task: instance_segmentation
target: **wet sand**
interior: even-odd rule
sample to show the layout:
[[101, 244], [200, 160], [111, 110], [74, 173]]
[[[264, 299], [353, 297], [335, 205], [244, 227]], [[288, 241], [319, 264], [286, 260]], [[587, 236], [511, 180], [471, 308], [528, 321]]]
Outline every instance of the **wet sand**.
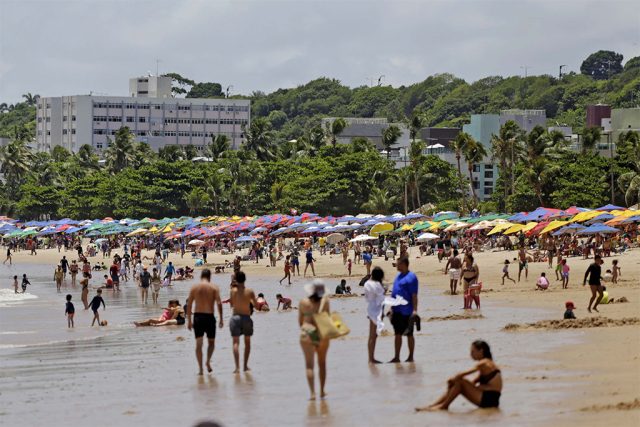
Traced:
[[[506, 324], [524, 324], [561, 319], [566, 299], [576, 302], [578, 319], [587, 317], [588, 290], [578, 286], [588, 262], [570, 258], [573, 276], [568, 290], [562, 290], [553, 279], [551, 291], [534, 292], [535, 279], [542, 270], [553, 276], [546, 264], [531, 264], [529, 281], [500, 286], [502, 261], [516, 253], [482, 253], [477, 256], [485, 289], [494, 290], [482, 294], [482, 310], [464, 315], [461, 296], [447, 296], [448, 282], [436, 257], [410, 258], [421, 282], [419, 315], [430, 320], [416, 336], [416, 363], [369, 367], [366, 361], [367, 322], [363, 297], [331, 298], [332, 309], [339, 311], [353, 332], [345, 338], [331, 342], [326, 401], [309, 403], [302, 356], [298, 343], [297, 311], [256, 313], [250, 374], [233, 375], [231, 344], [226, 320], [229, 315], [226, 304], [225, 327], [219, 333], [213, 360], [214, 374], [198, 378], [193, 353], [193, 335], [184, 327], [134, 328], [131, 321], [160, 315], [158, 308], [141, 306], [137, 289], [129, 283], [119, 295], [104, 291], [107, 310], [101, 316], [109, 321], [108, 328], [89, 328], [91, 316], [82, 310], [78, 289], [65, 288], [59, 296], [52, 281], [53, 265], [61, 256], [55, 251], [45, 251], [34, 257], [19, 252], [13, 259], [20, 265], [0, 269], [7, 288], [7, 277], [27, 271], [33, 285], [27, 290], [39, 298], [0, 306], [0, 394], [3, 404], [0, 413], [1, 424], [37, 425], [45, 416], [49, 425], [79, 424], [91, 417], [93, 425], [190, 425], [201, 419], [215, 419], [227, 426], [242, 425], [487, 425], [509, 426], [516, 425], [639, 425], [640, 412], [632, 402], [640, 396], [639, 331], [637, 325], [551, 330], [504, 331]], [[446, 378], [472, 365], [468, 352], [470, 342], [478, 337], [488, 341], [504, 376], [505, 386], [500, 411], [479, 410], [460, 398], [452, 405], [450, 413], [413, 413], [413, 408], [433, 401], [443, 390]], [[626, 297], [630, 303], [602, 306], [600, 316], [613, 319], [638, 316], [640, 304], [640, 250], [619, 256], [624, 282], [608, 288], [614, 298]], [[250, 286], [266, 295], [273, 309], [278, 291], [298, 301], [303, 294], [302, 285], [308, 281], [295, 277], [292, 287], [278, 286], [283, 267], [267, 268], [265, 259], [258, 266], [245, 263]], [[346, 271], [340, 257], [317, 256], [317, 272], [332, 290]], [[75, 331], [67, 331], [63, 296], [72, 292], [77, 311]], [[190, 282], [177, 282], [175, 287], [161, 291], [160, 302], [186, 296]], [[390, 360], [393, 350], [393, 336], [380, 336], [376, 354], [380, 360]], [[348, 283], [355, 290], [365, 267], [356, 264]], [[228, 274], [213, 275], [226, 297], [228, 290]], [[389, 280], [394, 274], [390, 261], [375, 259], [373, 264], [383, 266]], [[232, 258], [209, 254], [211, 262]], [[186, 263], [173, 256], [174, 263], [179, 266]], [[517, 266], [511, 266], [511, 276], [517, 276]]]

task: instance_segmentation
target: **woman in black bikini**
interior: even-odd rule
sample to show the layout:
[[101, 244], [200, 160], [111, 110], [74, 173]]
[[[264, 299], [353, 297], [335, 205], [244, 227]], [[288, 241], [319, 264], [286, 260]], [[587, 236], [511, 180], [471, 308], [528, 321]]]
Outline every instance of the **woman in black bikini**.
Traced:
[[465, 256], [462, 269], [463, 292], [464, 298], [464, 309], [471, 309], [471, 301], [466, 296], [468, 292], [470, 286], [477, 283], [479, 275], [479, 270], [478, 266], [474, 262], [474, 258], [472, 254], [468, 252]]
[[[481, 408], [498, 408], [502, 387], [502, 378], [500, 370], [493, 361], [489, 345], [486, 342], [478, 340], [473, 342], [471, 346], [471, 357], [478, 362], [474, 368], [460, 373], [448, 380], [448, 390], [443, 396], [430, 406], [420, 408], [416, 408], [416, 411], [424, 411], [447, 410], [451, 403], [461, 394], [471, 402]], [[478, 371], [478, 375], [472, 382], [464, 378], [464, 377]]]

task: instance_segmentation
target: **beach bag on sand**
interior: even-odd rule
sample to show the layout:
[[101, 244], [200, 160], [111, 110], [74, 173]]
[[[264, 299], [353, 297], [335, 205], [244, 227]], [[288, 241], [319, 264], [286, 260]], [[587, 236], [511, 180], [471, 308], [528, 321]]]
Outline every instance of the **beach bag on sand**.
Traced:
[[314, 318], [318, 332], [322, 340], [323, 339], [332, 339], [341, 337], [347, 335], [350, 331], [350, 330], [343, 321], [339, 313], [328, 313], [323, 311], [326, 300], [326, 296], [321, 302], [318, 313], [314, 314]]

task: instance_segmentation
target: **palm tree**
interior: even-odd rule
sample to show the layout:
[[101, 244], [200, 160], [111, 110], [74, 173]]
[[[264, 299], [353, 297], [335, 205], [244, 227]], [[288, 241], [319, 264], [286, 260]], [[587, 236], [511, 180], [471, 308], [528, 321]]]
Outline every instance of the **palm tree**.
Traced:
[[194, 187], [186, 196], [185, 201], [189, 209], [191, 214], [193, 215], [200, 211], [203, 207], [207, 206], [210, 202], [209, 196], [205, 191], [198, 187]]
[[177, 161], [185, 160], [184, 152], [182, 147], [174, 144], [175, 145], [168, 145], [161, 148], [160, 149], [158, 154], [160, 159], [170, 163], [179, 162]]
[[382, 130], [382, 143], [387, 153], [387, 160], [390, 156], [391, 147], [396, 144], [398, 140], [402, 135], [403, 133], [399, 127], [395, 125], [391, 125], [386, 128]]
[[326, 122], [326, 135], [329, 140], [334, 148], [337, 144], [337, 139], [344, 130], [348, 125], [344, 118], [339, 117], [335, 119], [331, 122]]
[[13, 201], [17, 195], [19, 187], [30, 173], [33, 155], [25, 140], [21, 139], [14, 139], [8, 144], [0, 148], [0, 170], [4, 175], [8, 196]]
[[28, 94], [23, 94], [22, 97], [25, 98], [25, 103], [30, 106], [31, 106], [35, 105], [37, 101], [40, 97], [39, 95], [35, 95], [35, 96], [30, 93], [26, 93]]
[[566, 148], [566, 141], [562, 133], [558, 132], [549, 132], [540, 126], [535, 126], [526, 137], [524, 153], [526, 162], [525, 163], [524, 173], [535, 192], [541, 207], [544, 206], [542, 187], [560, 170], [549, 160], [558, 159]]
[[[498, 135], [493, 135], [491, 141], [492, 146], [491, 150], [493, 159], [498, 159], [500, 173], [505, 183], [504, 188], [504, 201], [510, 193], [513, 194], [515, 182], [514, 173], [515, 165], [521, 157], [522, 149], [523, 131], [515, 121], [510, 120], [501, 126]], [[506, 184], [511, 181], [511, 185]], [[505, 207], [501, 206], [502, 210]]]
[[94, 150], [92, 146], [88, 144], [84, 144], [80, 146], [77, 154], [78, 164], [84, 169], [92, 170], [96, 170], [99, 168], [98, 157], [94, 154]]
[[[53, 156], [44, 152], [40, 152], [33, 155], [30, 169], [35, 183], [40, 186], [45, 186], [62, 187], [60, 176], [55, 164], [51, 160], [61, 163], [63, 163], [70, 158], [70, 153], [67, 152], [68, 158], [52, 159]], [[67, 151], [62, 147], [58, 147], [55, 148], [62, 148], [62, 150]]]
[[625, 203], [630, 206], [636, 203], [640, 202], [640, 134], [635, 131], [629, 131], [625, 133], [621, 133], [618, 139], [616, 149], [620, 157], [627, 160], [627, 164], [631, 167], [631, 171], [622, 174], [618, 179], [618, 186], [625, 195]]
[[145, 165], [152, 163], [157, 157], [156, 153], [153, 150], [148, 143], [144, 142], [138, 142], [134, 144], [134, 151], [133, 160], [131, 163], [131, 168], [138, 169]]
[[592, 151], [600, 140], [601, 136], [601, 128], [593, 126], [588, 128], [584, 129], [582, 137], [582, 154], [586, 154], [588, 152]]
[[7, 103], [0, 103], [0, 113], [3, 113], [9, 111]]
[[362, 205], [362, 209], [366, 212], [374, 214], [387, 214], [392, 211], [393, 208], [397, 202], [397, 196], [393, 196], [388, 193], [388, 191], [384, 190], [374, 187], [371, 192], [368, 201]]
[[120, 128], [116, 133], [113, 142], [109, 138], [108, 141], [109, 147], [106, 149], [104, 154], [106, 161], [107, 168], [114, 174], [129, 166], [133, 162], [135, 137], [127, 126]]
[[245, 141], [243, 145], [245, 150], [254, 152], [258, 160], [265, 161], [274, 159], [275, 155], [273, 151], [273, 144], [274, 136], [271, 123], [266, 118], [258, 118], [252, 121], [248, 129], [244, 128]]
[[409, 156], [413, 173], [413, 183], [414, 191], [416, 198], [418, 209], [422, 206], [420, 194], [420, 181], [421, 171], [424, 165], [425, 157], [423, 153], [425, 148], [425, 143], [421, 141], [414, 141], [410, 144]]
[[214, 211], [216, 215], [219, 215], [219, 203], [221, 198], [224, 191], [224, 182], [220, 173], [214, 172], [207, 177], [204, 182], [205, 190], [209, 197], [213, 205]]
[[351, 140], [350, 148], [352, 152], [368, 152], [376, 150], [376, 148], [373, 144], [368, 138], [362, 137], [356, 137]]
[[277, 181], [272, 184], [270, 194], [271, 200], [276, 211], [282, 211], [286, 208], [283, 204], [284, 195], [286, 186], [286, 182]]
[[454, 154], [456, 159], [457, 165], [458, 174], [460, 185], [460, 192], [462, 196], [462, 206], [464, 207], [466, 203], [466, 192], [464, 191], [463, 184], [464, 181], [461, 169], [461, 159], [466, 149], [467, 144], [473, 139], [469, 134], [461, 131], [451, 143], [450, 147]]
[[466, 144], [465, 143], [463, 154], [468, 166], [468, 170], [472, 195], [475, 202], [479, 201], [478, 200], [473, 183], [473, 166], [482, 162], [487, 155], [485, 147], [470, 136]]
[[415, 142], [418, 135], [420, 131], [424, 126], [426, 121], [424, 117], [420, 114], [414, 113], [411, 118], [407, 121], [407, 125], [408, 125], [412, 142]]
[[225, 134], [219, 134], [212, 137], [212, 143], [208, 147], [208, 156], [215, 160], [220, 159], [226, 151], [230, 149], [230, 141], [229, 137]]

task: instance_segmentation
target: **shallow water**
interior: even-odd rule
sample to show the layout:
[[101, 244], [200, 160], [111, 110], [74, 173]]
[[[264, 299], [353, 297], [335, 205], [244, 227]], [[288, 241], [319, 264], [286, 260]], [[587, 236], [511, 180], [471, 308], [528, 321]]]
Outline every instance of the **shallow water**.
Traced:
[[[51, 279], [50, 266], [31, 265], [28, 272], [32, 285], [27, 291], [39, 297], [0, 306], [0, 425], [39, 425], [44, 418], [50, 426], [77, 424], [90, 418], [93, 425], [192, 425], [196, 420], [215, 419], [227, 426], [244, 425], [442, 425], [449, 424], [513, 426], [546, 424], [555, 414], [543, 409], [563, 396], [562, 377], [546, 368], [541, 354], [580, 338], [577, 331], [509, 333], [500, 330], [505, 324], [535, 321], [558, 315], [540, 310], [504, 308], [483, 297], [483, 319], [423, 322], [422, 332], [416, 334], [416, 364], [368, 366], [366, 352], [368, 327], [364, 298], [331, 299], [332, 309], [340, 312], [352, 331], [348, 337], [330, 343], [327, 389], [330, 398], [310, 404], [298, 340], [297, 311], [254, 314], [255, 332], [249, 374], [233, 375], [231, 341], [226, 323], [230, 311], [225, 304], [225, 327], [219, 333], [213, 358], [214, 374], [198, 378], [193, 354], [194, 336], [184, 327], [134, 328], [131, 321], [158, 316], [162, 310], [152, 306], [142, 306], [136, 287], [130, 283], [120, 293], [102, 292], [108, 309], [100, 316], [110, 322], [107, 328], [89, 328], [92, 316], [81, 308], [80, 289], [67, 286], [58, 294]], [[487, 340], [502, 371], [505, 383], [500, 411], [480, 411], [461, 398], [453, 404], [451, 413], [413, 413], [413, 408], [433, 401], [443, 392], [446, 378], [473, 365], [468, 354], [470, 341], [480, 338]], [[430, 291], [427, 278], [421, 277], [420, 310], [421, 318], [461, 313], [462, 298], [443, 295], [441, 290]], [[303, 294], [300, 280], [291, 287], [280, 287], [275, 279], [249, 277], [248, 285], [265, 294], [273, 309], [278, 291], [299, 301]], [[176, 297], [183, 303], [191, 282], [176, 282], [176, 286], [161, 291], [160, 302]], [[76, 308], [76, 329], [68, 331], [64, 314], [64, 295], [71, 292]], [[392, 358], [393, 337], [379, 337], [376, 355], [381, 361]], [[543, 384], [523, 380], [524, 370], [552, 378]], [[229, 275], [215, 275], [213, 280], [220, 285], [225, 298], [228, 292]], [[21, 273], [15, 265], [5, 276]], [[350, 285], [360, 293], [355, 279]], [[327, 282], [329, 290], [337, 283]], [[400, 356], [406, 357], [406, 346]]]

